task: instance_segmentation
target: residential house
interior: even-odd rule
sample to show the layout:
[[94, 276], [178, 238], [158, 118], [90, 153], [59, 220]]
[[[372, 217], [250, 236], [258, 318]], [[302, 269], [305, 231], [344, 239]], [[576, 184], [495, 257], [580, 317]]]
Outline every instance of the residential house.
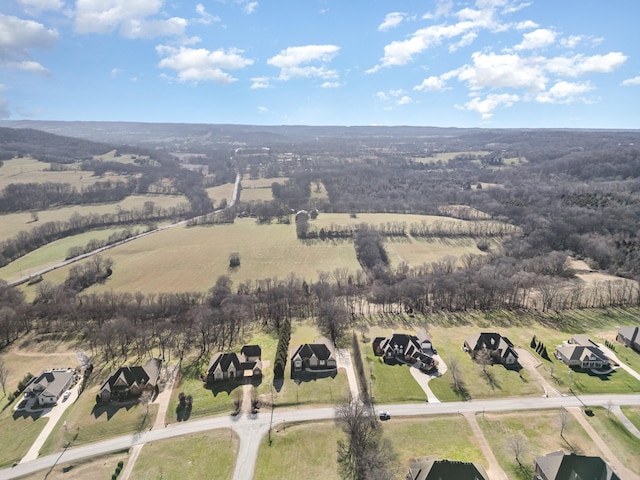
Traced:
[[483, 332], [471, 335], [465, 339], [463, 348], [475, 359], [478, 353], [482, 351], [488, 351], [492, 362], [507, 365], [515, 365], [518, 361], [518, 355], [512, 343], [508, 338], [496, 333]]
[[247, 377], [258, 377], [262, 375], [261, 347], [257, 345], [246, 345], [242, 347], [240, 354], [233, 353], [217, 353], [212, 357], [207, 369], [207, 374], [206, 381], [210, 382], [234, 379], [241, 379]]
[[555, 356], [564, 363], [570, 367], [575, 367], [585, 369], [601, 369], [609, 366], [610, 361], [598, 346], [585, 335], [574, 335], [569, 341], [556, 347]]
[[535, 480], [620, 480], [620, 478], [602, 458], [571, 454], [566, 454], [562, 451], [558, 451], [544, 456], [535, 458], [534, 462]]
[[[373, 351], [376, 356], [382, 356], [386, 363], [409, 363], [424, 371], [428, 372], [437, 368], [437, 363], [432, 356], [426, 354], [423, 348], [423, 343], [416, 336], [405, 334], [393, 334], [387, 337], [376, 337], [372, 343]], [[432, 345], [429, 341], [429, 349]]]
[[98, 401], [105, 403], [109, 402], [113, 400], [121, 401], [140, 396], [144, 392], [156, 392], [161, 368], [162, 360], [156, 358], [152, 358], [143, 366], [128, 366], [120, 367], [106, 379], [100, 388], [98, 396]]
[[442, 460], [437, 460], [433, 458], [427, 458], [425, 459], [420, 459], [410, 464], [409, 468], [409, 472], [406, 476], [406, 480], [490, 480], [483, 466], [479, 464], [458, 461]]
[[23, 393], [26, 398], [32, 398], [36, 400], [38, 405], [42, 407], [55, 404], [63, 393], [72, 385], [76, 370], [69, 368], [63, 369], [49, 369], [44, 371], [39, 375], [32, 378], [26, 386]]
[[324, 373], [337, 371], [337, 362], [331, 350], [324, 344], [320, 343], [316, 344], [304, 344], [299, 346], [294, 352], [291, 357], [291, 373], [293, 377], [296, 373], [311, 372]]
[[616, 340], [624, 345], [633, 349], [638, 352], [640, 352], [640, 327], [638, 326], [633, 327], [627, 326], [623, 326], [619, 328]]

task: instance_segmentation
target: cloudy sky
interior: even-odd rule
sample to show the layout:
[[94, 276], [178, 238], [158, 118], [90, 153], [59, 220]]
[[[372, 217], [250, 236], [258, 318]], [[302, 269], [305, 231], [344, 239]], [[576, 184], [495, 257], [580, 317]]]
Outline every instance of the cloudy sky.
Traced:
[[640, 128], [640, 41], [635, 28], [640, 16], [640, 0], [105, 0], [2, 0], [0, 7], [0, 119], [97, 120], [160, 122], [339, 125], [420, 125], [474, 127], [551, 127]]

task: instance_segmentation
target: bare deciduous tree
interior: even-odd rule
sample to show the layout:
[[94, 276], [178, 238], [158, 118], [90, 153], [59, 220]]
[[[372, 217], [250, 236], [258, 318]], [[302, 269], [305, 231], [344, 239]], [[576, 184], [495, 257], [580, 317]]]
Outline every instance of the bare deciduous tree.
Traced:
[[0, 387], [1, 385], [3, 391], [3, 395], [6, 396], [6, 382], [8, 377], [9, 371], [8, 367], [0, 358]]
[[514, 455], [516, 461], [520, 467], [522, 467], [521, 456], [526, 452], [528, 447], [527, 443], [527, 439], [521, 432], [517, 432], [510, 438], [508, 442], [508, 446]]
[[563, 434], [564, 430], [566, 427], [569, 419], [568, 412], [565, 408], [561, 408], [559, 414], [559, 421], [561, 429], [560, 432], [560, 436], [564, 439]]

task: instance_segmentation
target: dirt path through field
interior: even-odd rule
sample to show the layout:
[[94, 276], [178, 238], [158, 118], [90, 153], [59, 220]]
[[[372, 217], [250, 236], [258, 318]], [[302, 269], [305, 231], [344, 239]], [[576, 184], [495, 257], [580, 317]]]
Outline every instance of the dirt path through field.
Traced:
[[624, 465], [614, 454], [607, 444], [598, 434], [591, 424], [587, 421], [581, 408], [577, 407], [568, 407], [567, 409], [574, 417], [591, 438], [595, 444], [603, 454], [605, 460], [607, 461], [620, 477], [626, 480], [640, 480], [640, 476], [627, 469]]
[[491, 449], [476, 419], [476, 414], [472, 412], [468, 412], [463, 414], [470, 426], [474, 434], [476, 441], [480, 447], [485, 458], [488, 464], [486, 470], [490, 480], [509, 480], [505, 472], [500, 466]]

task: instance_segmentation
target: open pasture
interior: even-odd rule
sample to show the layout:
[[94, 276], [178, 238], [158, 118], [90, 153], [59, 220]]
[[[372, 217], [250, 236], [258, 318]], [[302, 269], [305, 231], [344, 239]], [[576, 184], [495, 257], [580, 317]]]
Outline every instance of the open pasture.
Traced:
[[85, 216], [94, 213], [98, 214], [115, 213], [120, 209], [125, 210], [140, 209], [144, 207], [145, 202], [151, 201], [158, 207], [167, 208], [176, 206], [182, 203], [188, 203], [186, 197], [179, 195], [132, 195], [116, 203], [112, 203], [70, 206], [38, 211], [38, 221], [34, 222], [32, 216], [29, 212], [23, 212], [0, 215], [0, 223], [2, 227], [0, 231], [0, 241], [13, 237], [21, 231], [27, 231], [44, 223], [54, 221], [67, 221], [75, 213]]
[[[135, 164], [137, 159], [148, 161], [151, 159], [147, 156], [142, 156], [134, 154], [124, 154], [116, 155], [117, 150], [112, 150], [102, 155], [94, 155], [94, 159], [104, 161], [120, 163], [127, 164]], [[153, 164], [155, 165], [158, 163], [153, 160]]]
[[[69, 248], [74, 247], [82, 247], [92, 240], [106, 240], [111, 234], [124, 230], [121, 228], [116, 228], [112, 229], [104, 229], [91, 231], [56, 241], [49, 244], [16, 260], [5, 267], [0, 268], [0, 278], [9, 282], [15, 281], [25, 276], [33, 275], [37, 272], [54, 265], [65, 260]], [[136, 230], [144, 231], [145, 226], [137, 226], [133, 225], [131, 229]]]
[[473, 155], [482, 156], [486, 155], [490, 153], [489, 151], [458, 151], [456, 152], [442, 152], [436, 153], [431, 156], [425, 157], [414, 157], [413, 160], [420, 163], [430, 164], [434, 164], [439, 162], [446, 163], [455, 158], [459, 156]]
[[[233, 225], [224, 225], [172, 228], [114, 248], [103, 254], [115, 260], [114, 273], [105, 283], [90, 288], [94, 292], [113, 290], [120, 291], [162, 292], [207, 291], [220, 275], [229, 275], [235, 284], [251, 280], [277, 277], [282, 279], [291, 273], [308, 280], [315, 280], [320, 272], [331, 272], [337, 269], [360, 270], [351, 239], [302, 241], [296, 238], [294, 225], [275, 224], [258, 225], [253, 218], [237, 219]], [[461, 256], [468, 253], [481, 253], [471, 239], [428, 241], [408, 237], [386, 242], [393, 266], [403, 261], [415, 266], [434, 261], [446, 256]], [[423, 219], [434, 220], [442, 218], [433, 216], [370, 214], [352, 220], [345, 214], [320, 215], [316, 221], [328, 226], [346, 221], [363, 221], [375, 225], [395, 221], [417, 222]], [[44, 276], [49, 282], [60, 283], [67, 277], [69, 266]], [[234, 269], [229, 269], [229, 255], [232, 251], [239, 253], [241, 265]]]
[[240, 201], [245, 202], [256, 202], [260, 201], [267, 202], [273, 199], [272, 191], [271, 187], [245, 187], [243, 182], [243, 188], [240, 194]]
[[99, 181], [110, 180], [126, 180], [126, 176], [110, 173], [104, 176], [98, 177], [93, 175], [93, 172], [76, 169], [61, 171], [49, 171], [50, 163], [41, 162], [30, 157], [22, 157], [9, 160], [5, 160], [3, 165], [0, 169], [0, 190], [8, 185], [14, 183], [44, 183], [48, 182], [57, 183], [65, 183], [70, 184], [78, 188], [89, 186]]
[[225, 199], [229, 204], [232, 199], [235, 186], [233, 182], [221, 185], [207, 188], [206, 191], [210, 199], [214, 201], [214, 207], [218, 208], [221, 202]]

